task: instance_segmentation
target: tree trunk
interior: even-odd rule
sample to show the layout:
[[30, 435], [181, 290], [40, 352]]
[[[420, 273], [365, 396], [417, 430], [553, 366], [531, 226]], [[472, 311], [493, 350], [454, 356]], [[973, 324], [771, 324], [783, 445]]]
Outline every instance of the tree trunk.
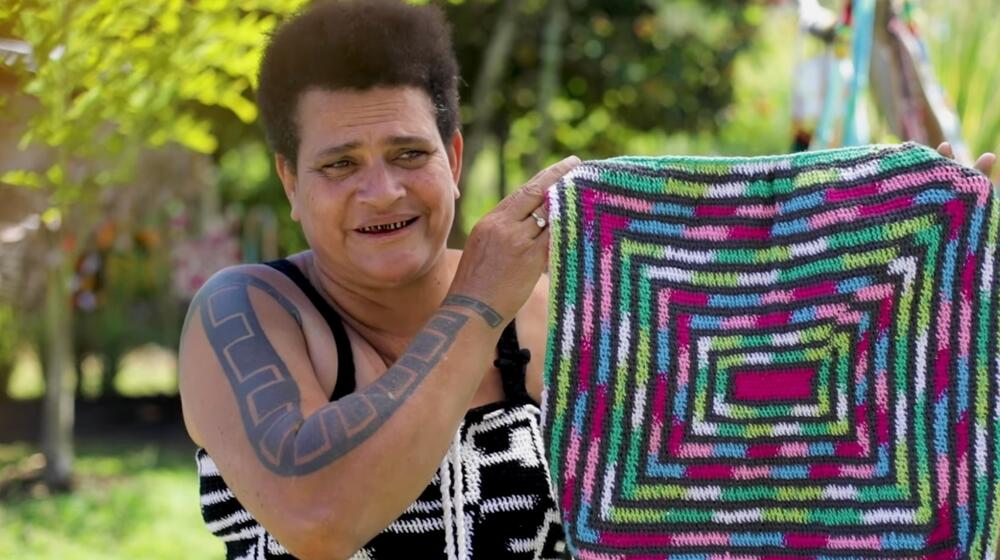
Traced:
[[16, 360], [12, 361], [0, 360], [0, 403], [9, 399], [9, 385], [16, 362]]
[[537, 109], [540, 119], [537, 135], [538, 150], [528, 158], [528, 173], [538, 172], [549, 153], [553, 134], [554, 123], [551, 117], [550, 105], [556, 96], [559, 84], [563, 54], [563, 40], [569, 21], [569, 15], [564, 0], [550, 0], [543, 36], [542, 53], [542, 66], [539, 77], [538, 100]]
[[72, 316], [67, 288], [68, 264], [64, 255], [54, 248], [50, 254], [53, 256], [48, 264], [44, 313], [44, 343], [42, 351], [45, 356], [43, 360], [46, 381], [43, 414], [42, 439], [42, 449], [46, 459], [44, 479], [49, 488], [58, 491], [69, 490], [71, 483], [73, 460], [74, 391], [72, 380], [73, 361], [71, 320]]
[[[505, 0], [488, 45], [484, 52], [472, 94], [472, 108], [473, 122], [465, 138], [463, 159], [465, 173], [464, 177], [468, 179], [471, 168], [482, 149], [490, 129], [496, 107], [492, 97], [498, 89], [501, 78], [506, 68], [515, 35], [518, 10], [521, 4], [521, 0]], [[460, 203], [457, 207], [448, 243], [449, 247], [458, 248], [465, 244], [465, 234]], [[466, 183], [463, 178], [463, 192]]]
[[498, 176], [497, 189], [498, 199], [503, 199], [507, 194], [508, 184], [508, 173], [505, 156], [505, 147], [509, 137], [509, 123], [497, 123], [497, 128], [495, 132], [495, 136], [497, 145], [498, 161]]

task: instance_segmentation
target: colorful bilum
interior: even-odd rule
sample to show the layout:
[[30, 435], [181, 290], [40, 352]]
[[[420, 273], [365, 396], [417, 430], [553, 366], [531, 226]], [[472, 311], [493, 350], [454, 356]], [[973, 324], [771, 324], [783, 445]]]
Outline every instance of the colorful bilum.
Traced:
[[578, 560], [641, 558], [727, 559], [746, 558], [994, 558], [998, 528], [998, 386], [1000, 382], [996, 289], [997, 198], [988, 179], [919, 145], [872, 146], [759, 158], [626, 157], [584, 163], [551, 190], [551, 299], [543, 408], [548, 460], [571, 550]]

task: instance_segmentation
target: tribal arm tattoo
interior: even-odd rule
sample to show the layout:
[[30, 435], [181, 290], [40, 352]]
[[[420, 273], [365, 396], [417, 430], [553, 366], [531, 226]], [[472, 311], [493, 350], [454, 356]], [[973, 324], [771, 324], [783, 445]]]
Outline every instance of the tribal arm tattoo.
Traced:
[[[249, 288], [260, 289], [273, 298], [301, 324], [301, 318], [294, 304], [263, 280], [243, 272], [229, 272], [215, 277], [201, 292], [194, 304], [200, 306], [201, 320], [208, 339], [236, 396], [247, 436], [260, 462], [278, 476], [295, 476], [311, 473], [335, 461], [368, 439], [396, 412], [438, 363], [469, 319], [467, 315], [448, 309], [439, 309], [423, 330], [418, 333], [400, 359], [369, 387], [324, 406], [308, 418], [303, 417], [299, 390], [288, 369], [263, 331], [250, 300]], [[472, 310], [492, 327], [499, 324], [499, 315], [486, 304], [466, 296], [451, 296], [444, 304]]]

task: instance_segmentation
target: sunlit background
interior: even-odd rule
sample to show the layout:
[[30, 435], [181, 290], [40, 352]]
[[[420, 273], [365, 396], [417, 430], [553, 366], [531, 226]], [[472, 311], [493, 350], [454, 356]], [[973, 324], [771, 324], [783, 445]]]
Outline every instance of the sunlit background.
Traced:
[[[0, 11], [0, 558], [222, 558], [222, 547], [201, 524], [192, 446], [184, 433], [177, 393], [176, 346], [186, 305], [207, 276], [225, 265], [276, 258], [305, 248], [287, 207], [256, 120], [253, 92], [258, 59], [268, 31], [304, 3], [299, 0], [3, 0]], [[458, 247], [477, 218], [542, 166], [571, 153], [586, 159], [628, 154], [761, 155], [855, 143], [952, 140], [970, 157], [1000, 148], [1000, 65], [995, 62], [1000, 49], [999, 0], [785, 0], [452, 0], [441, 3], [453, 26], [462, 72], [462, 108], [467, 155], [461, 209], [451, 243]]]

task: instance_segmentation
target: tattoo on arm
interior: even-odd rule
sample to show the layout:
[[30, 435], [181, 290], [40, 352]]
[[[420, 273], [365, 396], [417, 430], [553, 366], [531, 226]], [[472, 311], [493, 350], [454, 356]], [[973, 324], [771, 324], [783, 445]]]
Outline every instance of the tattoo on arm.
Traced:
[[331, 463], [365, 441], [394, 414], [440, 360], [469, 318], [464, 314], [445, 309], [439, 310], [411, 343], [401, 358], [370, 387], [324, 406], [306, 420], [303, 416], [299, 391], [290, 373], [263, 331], [251, 304], [249, 292], [250, 287], [265, 291], [301, 323], [298, 312], [290, 301], [265, 282], [250, 274], [235, 272], [216, 278], [203, 290], [194, 304], [200, 306], [202, 322], [209, 342], [220, 362], [237, 399], [247, 436], [261, 463], [272, 472], [281, 476], [293, 476], [311, 473]]
[[472, 310], [482, 317], [491, 328], [499, 326], [503, 320], [502, 316], [488, 305], [474, 298], [458, 294], [452, 294], [445, 298], [442, 305], [451, 305], [468, 308]]

